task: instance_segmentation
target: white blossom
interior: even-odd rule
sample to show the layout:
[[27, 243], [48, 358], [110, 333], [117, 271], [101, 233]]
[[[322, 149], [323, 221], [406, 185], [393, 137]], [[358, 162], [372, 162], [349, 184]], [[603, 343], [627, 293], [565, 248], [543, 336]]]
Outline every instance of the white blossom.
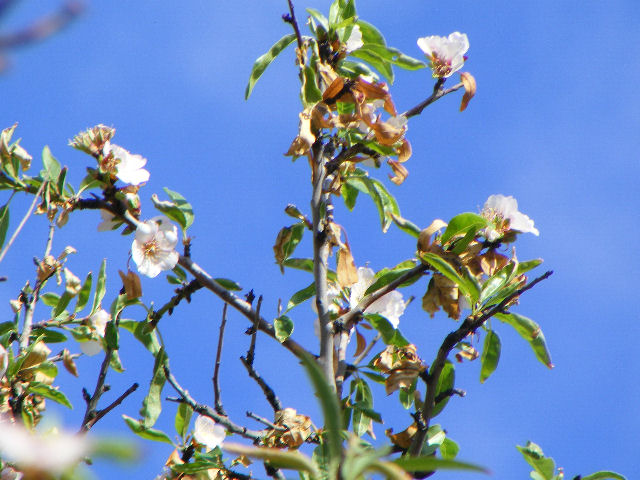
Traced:
[[154, 278], [163, 271], [173, 269], [179, 260], [179, 255], [175, 250], [178, 240], [177, 227], [169, 222], [166, 217], [159, 216], [141, 223], [140, 223], [137, 228], [132, 246], [132, 257], [140, 273], [149, 277]]
[[217, 425], [214, 420], [209, 417], [203, 415], [199, 415], [194, 422], [194, 428], [193, 435], [195, 440], [199, 443], [206, 446], [207, 450], [211, 450], [221, 445], [226, 437], [225, 429], [221, 425]]
[[[107, 324], [111, 319], [111, 315], [103, 309], [102, 309], [89, 317], [89, 322], [99, 337], [104, 337]], [[80, 350], [86, 355], [93, 356], [103, 351], [102, 342], [98, 340], [90, 340], [86, 341], [80, 342]]]
[[466, 34], [458, 32], [453, 32], [448, 37], [432, 36], [423, 37], [418, 39], [417, 43], [420, 48], [430, 60], [430, 67], [433, 72], [433, 77], [438, 78], [445, 78], [449, 77], [463, 66], [465, 59], [464, 55], [469, 50], [469, 42]]
[[[386, 294], [378, 299], [366, 308], [365, 312], [383, 315], [396, 329], [399, 324], [399, 317], [404, 313], [405, 305], [402, 294], [395, 290]], [[356, 308], [358, 304], [362, 299], [366, 291], [374, 282], [375, 275], [372, 269], [365, 267], [359, 267], [357, 271], [358, 276], [358, 280], [351, 288], [349, 300], [349, 305], [351, 309]]]
[[9, 356], [7, 351], [4, 346], [0, 343], [0, 378], [1, 380], [4, 376], [8, 367]]
[[4, 460], [13, 464], [21, 469], [25, 469], [52, 474], [59, 474], [76, 464], [89, 453], [90, 447], [87, 437], [73, 434], [54, 431], [45, 434], [29, 431], [24, 426], [13, 423], [7, 417], [1, 417], [0, 422], [0, 457]]
[[103, 153], [106, 157], [111, 154], [117, 161], [116, 170], [116, 177], [125, 183], [132, 185], [139, 185], [149, 180], [150, 173], [143, 168], [146, 164], [147, 160], [140, 155], [132, 154], [125, 149], [117, 145], [111, 143], [108, 141], [104, 144]]
[[481, 213], [486, 218], [493, 224], [485, 229], [485, 235], [489, 241], [494, 241], [501, 237], [506, 231], [513, 230], [522, 233], [532, 233], [538, 237], [539, 231], [534, 226], [534, 221], [526, 215], [518, 211], [518, 207], [517, 200], [512, 196], [505, 196], [501, 194], [494, 194], [489, 197], [485, 203]]
[[119, 221], [115, 220], [116, 218], [112, 213], [105, 209], [101, 209], [100, 213], [102, 220], [97, 226], [97, 230], [100, 232], [113, 230], [121, 224]]
[[352, 29], [349, 37], [345, 42], [345, 46], [347, 53], [352, 52], [360, 48], [364, 45], [362, 38], [362, 33], [358, 25], [355, 25]]

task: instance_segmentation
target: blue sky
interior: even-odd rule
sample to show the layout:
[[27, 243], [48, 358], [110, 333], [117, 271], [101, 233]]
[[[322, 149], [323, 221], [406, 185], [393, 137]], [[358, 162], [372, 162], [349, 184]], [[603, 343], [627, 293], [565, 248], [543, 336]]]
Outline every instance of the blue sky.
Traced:
[[[408, 134], [414, 153], [407, 165], [411, 175], [400, 188], [389, 183], [405, 216], [424, 228], [435, 218], [447, 219], [462, 211], [477, 211], [491, 193], [516, 196], [521, 210], [534, 219], [541, 237], [523, 236], [517, 245], [519, 259], [542, 257], [554, 275], [523, 298], [516, 311], [537, 320], [545, 333], [556, 367], [550, 371], [538, 364], [525, 343], [506, 328], [498, 328], [504, 349], [497, 372], [480, 386], [478, 363], [457, 366], [457, 386], [467, 391], [465, 399], [454, 399], [438, 420], [461, 446], [460, 458], [488, 466], [496, 479], [526, 478], [529, 470], [514, 446], [533, 439], [571, 476], [609, 468], [633, 478], [640, 475], [636, 449], [640, 420], [640, 387], [637, 381], [638, 298], [639, 160], [640, 9], [635, 1], [590, 2], [542, 0], [531, 2], [461, 0], [457, 2], [360, 0], [359, 16], [379, 27], [390, 45], [418, 58], [417, 37], [459, 31], [467, 33], [471, 44], [465, 69], [475, 75], [479, 90], [466, 112], [458, 113], [459, 95], [443, 98], [411, 122]], [[243, 93], [253, 60], [289, 30], [280, 18], [286, 7], [285, 1], [185, 2], [92, 2], [79, 21], [47, 42], [11, 53], [11, 68], [0, 77], [2, 88], [1, 128], [20, 122], [16, 134], [36, 160], [44, 144], [69, 168], [77, 185], [92, 159], [66, 146], [69, 137], [100, 122], [117, 128], [115, 142], [147, 158], [152, 179], [142, 191], [144, 216], [154, 216], [149, 197], [166, 186], [183, 194], [195, 207], [193, 258], [215, 276], [229, 277], [265, 296], [263, 314], [273, 319], [278, 302], [312, 281], [300, 272], [281, 274], [271, 258], [276, 232], [289, 222], [282, 209], [291, 202], [306, 210], [310, 191], [305, 161], [293, 163], [283, 155], [296, 133], [299, 98], [292, 52], [285, 53], [267, 71], [247, 103]], [[211, 378], [221, 302], [201, 291], [191, 303], [160, 323], [174, 370], [182, 384], [202, 403], [212, 403]], [[109, 259], [108, 303], [121, 287], [116, 270], [125, 268], [131, 237], [94, 231], [99, 220], [96, 212], [78, 212], [55, 237], [54, 252], [70, 243], [80, 251], [68, 264], [78, 276], [97, 270], [103, 256]], [[413, 256], [415, 240], [393, 229], [382, 235], [372, 203], [361, 197], [354, 215], [338, 207], [336, 220], [347, 229], [357, 264], [369, 263], [377, 270]], [[240, 422], [248, 408], [268, 417], [269, 409], [237, 359], [248, 347], [244, 319], [232, 313], [224, 349], [222, 389], [226, 408]], [[269, 338], [258, 338], [257, 366], [287, 405], [318, 413], [300, 372], [282, 373], [291, 358]], [[44, 250], [46, 220], [34, 217], [1, 268], [10, 281], [0, 284], [1, 299], [14, 298], [26, 279], [34, 277], [31, 258]], [[428, 318], [416, 300], [402, 319], [401, 327], [429, 364], [443, 336], [456, 326], [445, 317]], [[125, 374], [110, 373], [108, 402], [135, 381], [148, 384], [153, 360], [133, 341], [123, 340]], [[400, 111], [428, 97], [433, 84], [429, 71], [398, 72], [391, 92]], [[92, 386], [96, 360], [79, 359], [80, 380], [61, 372], [60, 381], [76, 407], [72, 413], [54, 409], [71, 429], [80, 423], [83, 409], [80, 389]], [[99, 464], [100, 479], [122, 474], [149, 479], [171, 452], [161, 444], [141, 443], [145, 462], [134, 470]], [[120, 413], [136, 417], [145, 392], [142, 388], [93, 429], [96, 434], [126, 434]], [[5, 32], [55, 8], [58, 2], [24, 2], [3, 21]], [[295, 314], [295, 339], [313, 346], [312, 309], [302, 305]], [[145, 297], [161, 305], [172, 291], [165, 280], [144, 280]], [[411, 420], [403, 411], [375, 433], [382, 438], [385, 428], [403, 429]], [[27, 208], [27, 198], [14, 201], [13, 226]], [[300, 19], [307, 5], [326, 11], [330, 2], [295, 3]], [[172, 434], [174, 405], [157, 426]], [[395, 407], [395, 400], [381, 399], [380, 409]], [[43, 307], [35, 319], [48, 315]]]

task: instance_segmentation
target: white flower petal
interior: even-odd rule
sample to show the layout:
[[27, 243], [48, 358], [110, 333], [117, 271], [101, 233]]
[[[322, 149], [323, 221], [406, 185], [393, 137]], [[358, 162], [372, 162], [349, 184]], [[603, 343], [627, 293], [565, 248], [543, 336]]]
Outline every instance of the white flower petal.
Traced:
[[209, 451], [221, 445], [226, 437], [225, 429], [221, 426], [216, 424], [214, 420], [203, 415], [199, 415], [194, 422], [194, 427], [193, 436], [197, 442], [206, 446]]
[[110, 212], [101, 208], [100, 213], [102, 220], [98, 225], [97, 229], [99, 232], [106, 231], [110, 231], [119, 225], [119, 222], [114, 221], [115, 216]]
[[87, 341], [83, 341], [79, 342], [80, 349], [85, 355], [90, 356], [95, 356], [103, 351], [103, 347], [101, 342], [94, 340], [89, 340]]
[[174, 225], [165, 217], [160, 216], [140, 223], [137, 228], [135, 237], [131, 248], [132, 258], [136, 264], [139, 272], [152, 278], [164, 271], [173, 269], [179, 260], [179, 254], [175, 251], [178, 241], [178, 236], [177, 227]]
[[112, 154], [114, 158], [119, 160], [116, 167], [116, 177], [125, 183], [132, 185], [138, 185], [149, 180], [150, 175], [148, 171], [143, 168], [146, 164], [147, 160], [140, 155], [132, 154], [125, 149], [117, 145], [106, 142], [102, 152], [106, 155]]
[[434, 77], [445, 78], [449, 77], [463, 66], [464, 62], [464, 54], [469, 50], [469, 43], [467, 35], [459, 32], [454, 32], [447, 37], [430, 36], [419, 38], [417, 41], [418, 46], [431, 61], [431, 66]]
[[8, 357], [8, 353], [4, 346], [0, 344], [0, 378], [1, 380], [4, 376], [8, 367], [8, 363], [9, 359]]
[[[497, 217], [501, 217], [509, 221], [509, 230], [513, 230], [522, 233], [532, 233], [537, 236], [539, 235], [538, 229], [534, 227], [534, 221], [526, 215], [519, 211], [517, 201], [513, 196], [505, 196], [501, 194], [493, 194], [487, 200], [483, 208], [482, 213], [487, 219], [492, 220]], [[499, 231], [498, 233], [493, 225], [485, 229], [485, 235], [491, 242], [499, 237]]]

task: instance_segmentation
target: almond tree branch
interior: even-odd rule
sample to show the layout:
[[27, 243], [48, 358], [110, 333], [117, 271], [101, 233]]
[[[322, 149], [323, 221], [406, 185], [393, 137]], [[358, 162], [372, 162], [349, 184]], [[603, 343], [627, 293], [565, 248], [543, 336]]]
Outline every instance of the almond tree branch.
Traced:
[[227, 318], [227, 312], [228, 304], [224, 303], [221, 322], [219, 329], [219, 336], [216, 357], [213, 378], [212, 378], [214, 394], [214, 407], [217, 413], [221, 415], [226, 415], [222, 404], [219, 383], [219, 374], [221, 362], [221, 357], [224, 334]]
[[497, 313], [503, 312], [507, 305], [515, 298], [550, 276], [554, 272], [548, 271], [542, 275], [506, 297], [498, 304], [487, 310], [479, 316], [470, 316], [465, 319], [458, 329], [448, 334], [443, 342], [433, 363], [430, 368], [426, 385], [427, 389], [421, 414], [422, 424], [415, 435], [408, 453], [412, 457], [420, 454], [427, 435], [427, 431], [435, 404], [438, 382], [448, 356], [453, 348], [468, 335], [476, 330]]
[[83, 429], [80, 431], [88, 431], [96, 423], [116, 407], [120, 405], [125, 398], [135, 391], [136, 391], [139, 386], [139, 383], [135, 383], [130, 387], [113, 402], [109, 405], [103, 409], [96, 411], [94, 416], [85, 424], [83, 425]]
[[238, 434], [248, 439], [255, 441], [260, 440], [265, 433], [262, 431], [251, 430], [236, 424], [230, 420], [228, 416], [219, 414], [213, 409], [203, 404], [198, 403], [185, 389], [181, 387], [167, 366], [165, 364], [164, 371], [167, 380], [181, 397], [179, 398], [167, 398], [167, 400], [179, 403], [184, 403], [188, 405], [196, 412], [202, 415], [209, 417], [226, 428], [230, 432]]
[[298, 48], [302, 53], [303, 45], [302, 39], [296, 18], [293, 5], [292, 0], [287, 0], [290, 14], [285, 14], [281, 17], [285, 22], [291, 24], [294, 30], [297, 40]]
[[249, 362], [247, 358], [241, 356], [240, 359], [243, 364], [247, 370], [250, 377], [255, 380], [262, 390], [267, 400], [275, 412], [282, 410], [282, 406], [280, 401], [273, 390], [264, 380], [258, 373], [253, 366], [253, 364]]
[[250, 346], [247, 352], [246, 358], [246, 362], [252, 367], [255, 356], [256, 340], [257, 339], [258, 325], [260, 318], [260, 311], [263, 299], [262, 295], [260, 295], [256, 306], [254, 322], [253, 326], [251, 330], [251, 339]]
[[424, 109], [428, 106], [444, 96], [456, 91], [464, 87], [464, 84], [461, 82], [448, 89], [443, 89], [442, 87], [445, 79], [441, 78], [436, 82], [432, 95], [425, 100], [414, 107], [401, 114], [402, 115], [408, 118], [421, 114]]

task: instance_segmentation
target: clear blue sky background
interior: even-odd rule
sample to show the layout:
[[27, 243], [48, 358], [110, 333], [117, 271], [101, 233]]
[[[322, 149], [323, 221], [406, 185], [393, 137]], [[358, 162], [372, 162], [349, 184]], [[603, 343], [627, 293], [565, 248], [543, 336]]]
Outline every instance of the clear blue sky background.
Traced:
[[[477, 78], [478, 92], [465, 113], [458, 113], [459, 94], [442, 99], [411, 122], [408, 136], [413, 146], [409, 177], [401, 188], [390, 184], [405, 216], [424, 228], [435, 218], [447, 219], [462, 211], [477, 211], [492, 192], [516, 196], [523, 211], [534, 219], [541, 236], [523, 235], [517, 246], [519, 259], [542, 257], [555, 275], [524, 297], [516, 310], [542, 324], [556, 367], [550, 371], [537, 362], [525, 342], [503, 325], [497, 325], [504, 347], [498, 371], [483, 385], [479, 385], [479, 362], [457, 366], [457, 387], [468, 391], [464, 399], [454, 398], [438, 420], [461, 446], [460, 458], [488, 466], [497, 480], [528, 478], [529, 469], [514, 446], [533, 439], [572, 476], [610, 468], [632, 479], [640, 476], [637, 454], [640, 425], [640, 393], [637, 356], [638, 324], [639, 152], [640, 10], [636, 1], [539, 0], [535, 2], [461, 0], [457, 2], [359, 0], [360, 17], [380, 27], [390, 45], [419, 58], [418, 36], [467, 32], [471, 46], [465, 69]], [[0, 127], [20, 122], [17, 133], [38, 164], [41, 148], [48, 144], [78, 184], [91, 159], [65, 146], [69, 137], [98, 122], [117, 127], [115, 142], [148, 158], [151, 181], [142, 190], [144, 217], [154, 216], [149, 197], [166, 186], [182, 193], [195, 207], [193, 258], [215, 276], [229, 277], [265, 296], [263, 314], [273, 319], [279, 297], [285, 301], [312, 279], [297, 271], [281, 275], [271, 256], [276, 232], [291, 220], [281, 212], [288, 202], [307, 210], [309, 191], [307, 165], [282, 157], [296, 133], [299, 107], [297, 79], [291, 51], [278, 59], [260, 80], [249, 103], [242, 99], [253, 60], [290, 29], [280, 20], [286, 1], [185, 2], [94, 2], [75, 24], [49, 41], [11, 54], [11, 69], [0, 77], [1, 92]], [[221, 302], [204, 291], [160, 324], [173, 368], [182, 384], [202, 403], [212, 403], [211, 381]], [[55, 237], [54, 252], [71, 243], [80, 251], [67, 265], [79, 276], [98, 269], [102, 257], [109, 258], [107, 305], [121, 288], [116, 270], [125, 268], [131, 237], [96, 232], [97, 212], [78, 212]], [[377, 270], [413, 256], [415, 240], [393, 229], [383, 236], [370, 200], [361, 197], [354, 215], [338, 207], [336, 220], [347, 228], [357, 264], [368, 263]], [[225, 406], [236, 421], [243, 422], [246, 409], [270, 417], [270, 409], [237, 360], [247, 349], [246, 320], [232, 312], [224, 350], [222, 387]], [[315, 416], [318, 410], [301, 373], [287, 370], [292, 358], [267, 337], [258, 338], [257, 366], [285, 403]], [[0, 284], [3, 316], [10, 318], [8, 302], [34, 274], [31, 258], [44, 250], [46, 220], [34, 217], [0, 270], [10, 281]], [[429, 364], [445, 334], [456, 326], [445, 317], [428, 318], [416, 300], [401, 320], [401, 327]], [[105, 405], [135, 381], [147, 385], [153, 362], [140, 345], [123, 335], [124, 374], [109, 374], [112, 391], [104, 396]], [[80, 388], [93, 388], [98, 359], [80, 358], [80, 380], [62, 371], [59, 381], [76, 406], [72, 413], [51, 407], [71, 429], [79, 426], [84, 408]], [[99, 464], [99, 478], [153, 478], [171, 452], [169, 446], [141, 442], [144, 462], [135, 469]], [[398, 110], [405, 110], [428, 96], [433, 84], [429, 71], [399, 72], [392, 90]], [[93, 429], [96, 435], [127, 434], [120, 413], [136, 417], [146, 390], [142, 388]], [[25, 2], [1, 26], [7, 32], [55, 8], [58, 2]], [[311, 347], [313, 314], [307, 305], [294, 312], [295, 338]], [[161, 277], [143, 282], [146, 298], [162, 305], [172, 290]], [[375, 432], [383, 438], [385, 428], [403, 429], [412, 419], [400, 410]], [[173, 436], [173, 403], [157, 426]], [[309, 5], [327, 11], [329, 2], [295, 3], [300, 19]], [[15, 202], [12, 227], [27, 208], [27, 198]], [[400, 408], [382, 394], [376, 409]], [[440, 478], [471, 478], [469, 474], [443, 474]], [[35, 320], [47, 319], [48, 310], [40, 308]]]

